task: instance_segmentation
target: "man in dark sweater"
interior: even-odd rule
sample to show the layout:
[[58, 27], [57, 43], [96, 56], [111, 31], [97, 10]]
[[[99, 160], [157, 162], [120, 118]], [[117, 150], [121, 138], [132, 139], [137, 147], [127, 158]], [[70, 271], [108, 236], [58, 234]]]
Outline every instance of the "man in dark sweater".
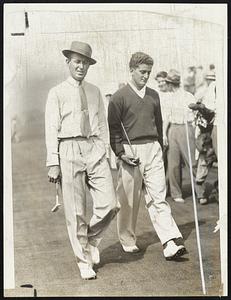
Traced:
[[[151, 220], [164, 249], [164, 255], [166, 259], [171, 259], [184, 254], [186, 250], [183, 244], [182, 236], [171, 214], [171, 210], [169, 205], [166, 201], [166, 188], [162, 149], [163, 140], [162, 131], [162, 120], [160, 104], [158, 93], [153, 89], [146, 87], [153, 65], [153, 59], [148, 55], [141, 52], [137, 52], [132, 55], [129, 65], [131, 76], [131, 80], [127, 85], [120, 89], [112, 96], [108, 110], [108, 117], [111, 147], [118, 158], [119, 169], [118, 174], [117, 196], [121, 206], [117, 221], [119, 238], [124, 252], [138, 252], [139, 249], [136, 244], [136, 239], [135, 230], [140, 200], [143, 193]], [[128, 143], [129, 138], [131, 145]], [[144, 191], [141, 187], [145, 187]]]

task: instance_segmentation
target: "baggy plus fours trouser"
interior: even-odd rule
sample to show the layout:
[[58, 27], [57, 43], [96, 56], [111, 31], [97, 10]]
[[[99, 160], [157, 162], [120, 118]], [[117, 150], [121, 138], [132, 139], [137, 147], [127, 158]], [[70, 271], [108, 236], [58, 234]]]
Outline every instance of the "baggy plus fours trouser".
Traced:
[[[178, 238], [182, 236], [172, 216], [170, 207], [166, 199], [166, 187], [164, 166], [162, 152], [160, 144], [156, 141], [153, 142], [135, 145], [131, 145], [137, 158], [138, 156], [141, 163], [139, 167], [133, 167], [121, 161], [118, 177], [117, 194], [118, 199], [121, 205], [121, 208], [118, 214], [117, 221], [119, 238], [121, 243], [126, 246], [133, 246], [136, 242], [135, 230], [140, 201], [143, 194], [141, 171], [145, 179], [146, 188], [147, 188], [154, 202], [148, 209], [154, 228], [162, 244], [174, 238]], [[129, 146], [129, 145], [124, 144], [126, 154], [133, 155]], [[146, 203], [150, 201], [148, 194], [144, 192], [144, 196], [146, 199]]]
[[[181, 159], [183, 159], [187, 168], [189, 169], [189, 157], [187, 144], [185, 124], [171, 124], [169, 130], [168, 138], [169, 142], [168, 157], [168, 161], [169, 179], [171, 194], [172, 198], [182, 198], [182, 174]], [[195, 130], [192, 125], [189, 125], [188, 128], [190, 147], [191, 157], [192, 161], [193, 173], [194, 177], [196, 176], [197, 166], [195, 159], [195, 151], [196, 147], [195, 142]], [[204, 198], [204, 187], [196, 182], [195, 187], [197, 198]]]
[[[116, 199], [111, 172], [106, 156], [105, 146], [103, 141], [96, 137], [91, 137], [88, 139], [79, 137], [77, 138], [64, 139], [60, 141], [59, 151], [60, 155], [60, 163], [62, 175], [62, 182], [63, 198], [66, 221], [67, 228], [70, 240], [73, 250], [78, 262], [82, 262], [86, 263], [90, 262], [90, 255], [89, 244], [97, 247], [101, 240], [102, 234], [108, 226], [116, 214], [119, 209], [116, 204]], [[93, 200], [93, 214], [89, 224], [87, 224], [86, 213], [86, 180]]]

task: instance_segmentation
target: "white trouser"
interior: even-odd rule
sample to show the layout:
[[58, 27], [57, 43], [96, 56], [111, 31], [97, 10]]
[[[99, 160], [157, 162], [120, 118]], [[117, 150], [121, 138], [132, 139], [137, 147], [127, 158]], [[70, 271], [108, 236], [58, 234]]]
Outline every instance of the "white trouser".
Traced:
[[[106, 153], [104, 143], [99, 138], [92, 137], [89, 139], [81, 138], [61, 140], [59, 149], [60, 157], [60, 163], [62, 175], [62, 187], [64, 207], [68, 233], [73, 250], [78, 262], [90, 262], [89, 243], [97, 247], [101, 239], [102, 234], [109, 224], [112, 219], [117, 213], [115, 192], [110, 168], [106, 158]], [[86, 213], [86, 188], [88, 185], [93, 201], [93, 214], [89, 225], [87, 224]]]
[[[130, 166], [122, 161], [121, 160], [118, 175], [117, 196], [121, 206], [117, 219], [118, 231], [120, 242], [126, 246], [133, 246], [136, 242], [135, 230], [139, 206], [142, 194], [142, 180], [141, 171], [145, 179], [146, 188], [144, 189], [144, 196], [147, 204], [151, 199], [145, 190], [147, 188], [153, 200], [153, 203], [148, 210], [150, 215], [151, 220], [155, 230], [162, 244], [173, 238], [183, 237], [182, 236], [171, 214], [171, 209], [166, 199], [166, 185], [162, 151], [160, 145], [157, 141], [144, 144], [132, 145], [134, 151], [137, 157], [139, 157], [141, 163], [139, 166], [135, 167]], [[130, 146], [125, 144], [124, 146], [126, 154], [132, 155]]]

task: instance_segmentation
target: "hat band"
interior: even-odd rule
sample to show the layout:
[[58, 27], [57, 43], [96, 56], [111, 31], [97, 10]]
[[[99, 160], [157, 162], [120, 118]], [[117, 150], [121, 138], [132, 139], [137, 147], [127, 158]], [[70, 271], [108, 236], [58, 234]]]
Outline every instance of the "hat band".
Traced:
[[68, 57], [70, 53], [76, 53], [82, 55], [88, 59], [89, 59], [89, 60], [91, 64], [95, 64], [96, 62], [93, 58], [92, 59], [90, 54], [85, 52], [84, 50], [80, 49], [65, 49], [67, 50], [63, 50], [62, 52], [64, 55], [64, 56]]

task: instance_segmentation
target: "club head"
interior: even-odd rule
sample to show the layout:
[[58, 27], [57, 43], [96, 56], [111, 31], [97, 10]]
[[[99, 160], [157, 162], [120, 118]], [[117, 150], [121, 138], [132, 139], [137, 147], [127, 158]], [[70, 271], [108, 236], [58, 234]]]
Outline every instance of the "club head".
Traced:
[[51, 212], [56, 212], [59, 208], [61, 205], [62, 204], [56, 204], [51, 210]]

